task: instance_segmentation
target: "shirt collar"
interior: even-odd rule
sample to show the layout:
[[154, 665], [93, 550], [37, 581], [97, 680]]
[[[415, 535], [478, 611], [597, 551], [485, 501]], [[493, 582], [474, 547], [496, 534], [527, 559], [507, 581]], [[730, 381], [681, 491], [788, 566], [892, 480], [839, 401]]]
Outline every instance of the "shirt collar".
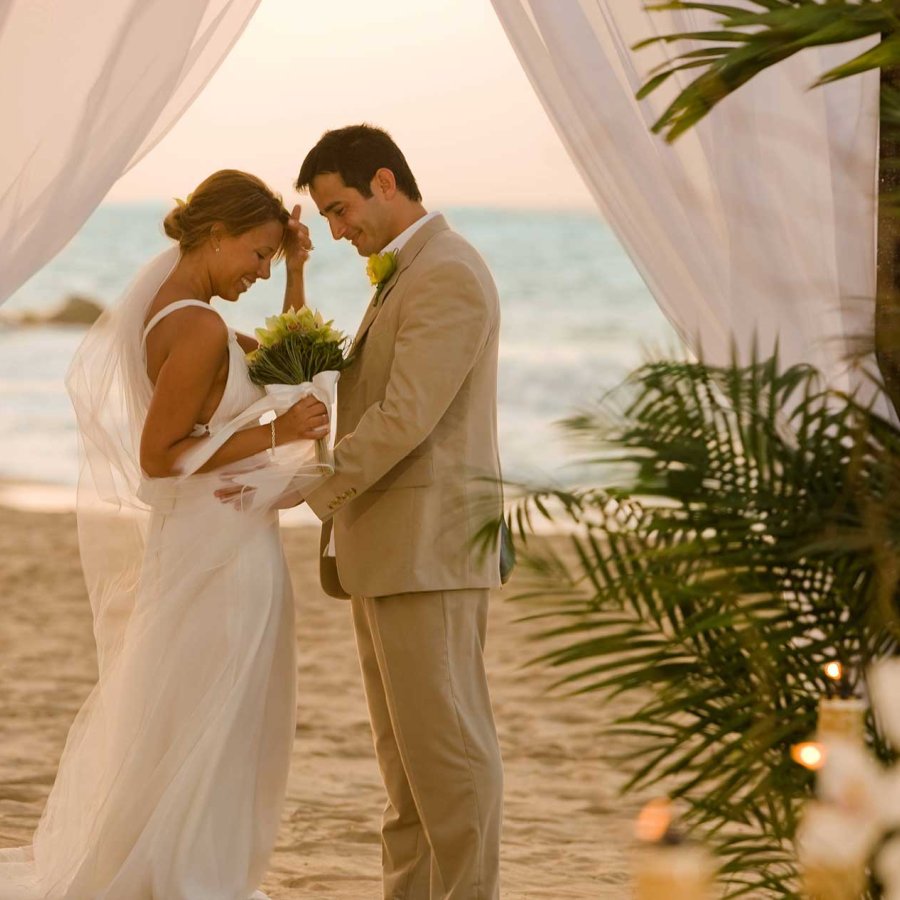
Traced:
[[399, 252], [402, 248], [417, 231], [428, 222], [441, 214], [437, 211], [427, 213], [427, 214], [417, 220], [390, 242], [388, 244], [383, 252]]

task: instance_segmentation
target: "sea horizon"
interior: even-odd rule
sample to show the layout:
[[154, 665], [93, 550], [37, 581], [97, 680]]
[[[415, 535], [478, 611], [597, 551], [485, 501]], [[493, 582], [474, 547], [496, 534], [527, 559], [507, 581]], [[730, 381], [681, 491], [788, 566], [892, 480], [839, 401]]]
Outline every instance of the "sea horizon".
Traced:
[[[514, 481], [572, 483], [585, 475], [577, 451], [568, 446], [557, 421], [591, 406], [650, 355], [677, 348], [677, 340], [624, 251], [595, 210], [527, 210], [465, 205], [443, 208], [449, 222], [481, 252], [495, 276], [501, 299], [502, 319], [498, 400], [501, 455], [505, 478]], [[65, 370], [86, 329], [75, 326], [17, 326], [0, 323], [0, 482], [10, 485], [45, 485], [74, 491], [78, 468], [76, 427], [64, 386]], [[115, 201], [103, 203], [64, 250], [17, 291], [0, 312], [7, 317], [20, 312], [47, 313], [71, 295], [87, 296], [105, 306], [115, 301], [142, 263], [171, 244], [160, 227], [168, 201]], [[307, 301], [344, 330], [353, 334], [371, 295], [363, 260], [348, 243], [332, 241], [324, 220], [306, 210], [302, 219], [309, 225], [316, 248], [307, 268]], [[258, 284], [236, 304], [216, 300], [216, 305], [232, 326], [248, 332], [281, 308], [285, 270], [276, 266], [269, 281]]]

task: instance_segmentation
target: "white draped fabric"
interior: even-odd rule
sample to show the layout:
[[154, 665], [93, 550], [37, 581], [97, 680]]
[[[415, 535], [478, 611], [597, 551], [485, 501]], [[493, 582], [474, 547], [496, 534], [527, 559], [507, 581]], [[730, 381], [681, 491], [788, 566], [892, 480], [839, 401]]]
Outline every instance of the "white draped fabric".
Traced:
[[761, 352], [770, 352], [777, 338], [784, 363], [809, 362], [819, 367], [836, 387], [848, 388], [857, 380], [844, 363], [857, 335], [871, 333], [875, 276], [875, 215], [879, 82], [877, 72], [808, 91], [818, 74], [859, 50], [855, 46], [809, 51], [776, 66], [738, 90], [671, 147], [649, 129], [674, 96], [699, 70], [680, 73], [642, 103], [634, 96], [651, 69], [668, 57], [693, 48], [681, 43], [632, 51], [634, 43], [657, 34], [701, 30], [714, 20], [712, 14], [680, 11], [649, 12], [632, 0], [493, 0], [494, 7], [539, 97], [608, 223], [615, 231], [661, 307], [687, 344], [713, 363], [728, 360], [733, 340], [746, 352], [756, 332]]
[[118, 178], [160, 140], [192, 102], [230, 50], [257, 7], [260, 0], [66, 0], [6, 0], [0, 3], [0, 120], [5, 124], [0, 149], [0, 304], [69, 241]]

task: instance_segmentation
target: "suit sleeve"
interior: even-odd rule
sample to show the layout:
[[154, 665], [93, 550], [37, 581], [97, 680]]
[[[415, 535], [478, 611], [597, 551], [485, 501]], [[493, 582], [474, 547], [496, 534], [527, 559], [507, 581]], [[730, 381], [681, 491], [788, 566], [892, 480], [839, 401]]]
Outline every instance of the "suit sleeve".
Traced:
[[383, 401], [368, 407], [354, 431], [335, 445], [335, 475], [308, 497], [306, 501], [321, 520], [329, 519], [341, 506], [365, 491], [422, 443], [431, 433], [453, 401], [484, 348], [497, 321], [496, 310], [475, 273], [462, 261], [448, 261], [428, 269], [404, 295], [392, 364]]

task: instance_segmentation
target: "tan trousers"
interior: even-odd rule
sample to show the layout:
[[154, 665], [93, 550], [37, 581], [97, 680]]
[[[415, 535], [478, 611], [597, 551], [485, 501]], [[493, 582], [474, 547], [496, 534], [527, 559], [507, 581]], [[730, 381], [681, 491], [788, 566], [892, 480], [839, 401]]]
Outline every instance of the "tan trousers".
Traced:
[[483, 656], [488, 604], [488, 590], [458, 590], [432, 593], [413, 593], [375, 598], [353, 598], [352, 605], [358, 648], [377, 756], [388, 798], [382, 825], [384, 900], [499, 900], [499, 850], [502, 809], [502, 765], [486, 679]]

